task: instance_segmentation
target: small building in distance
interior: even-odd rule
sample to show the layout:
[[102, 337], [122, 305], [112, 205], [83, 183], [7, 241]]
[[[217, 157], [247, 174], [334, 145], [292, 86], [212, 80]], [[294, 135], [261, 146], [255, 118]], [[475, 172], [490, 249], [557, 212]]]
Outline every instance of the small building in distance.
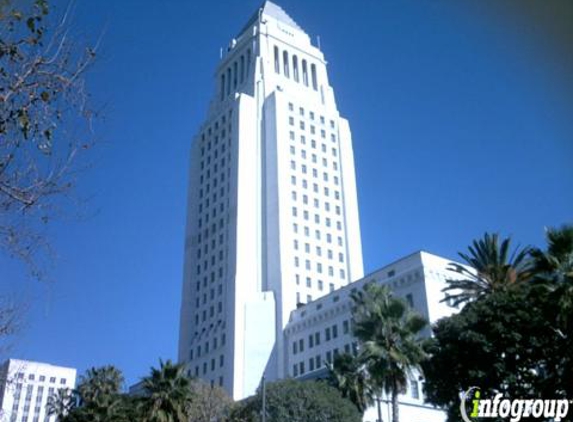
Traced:
[[56, 415], [49, 416], [46, 407], [49, 397], [55, 394], [61, 389], [74, 389], [76, 380], [76, 369], [32, 361], [9, 359], [0, 366], [0, 422], [56, 422]]

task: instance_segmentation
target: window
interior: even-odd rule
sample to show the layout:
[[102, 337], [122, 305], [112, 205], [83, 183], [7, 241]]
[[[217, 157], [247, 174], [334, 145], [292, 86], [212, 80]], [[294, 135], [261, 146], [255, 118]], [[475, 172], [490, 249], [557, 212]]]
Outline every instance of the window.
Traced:
[[414, 306], [413, 295], [411, 294], [407, 294], [406, 296], [406, 300], [409, 306], [413, 308]]
[[234, 89], [236, 89], [238, 82], [238, 66], [237, 62], [234, 62], [233, 67], [233, 85]]
[[274, 63], [275, 71], [276, 73], [280, 73], [279, 55], [279, 51], [278, 47], [275, 46], [274, 49]]
[[220, 97], [221, 101], [223, 101], [225, 97], [225, 76], [224, 71], [221, 76], [220, 93]]
[[296, 82], [299, 82], [298, 62], [297, 56], [295, 55], [292, 56], [293, 72], [293, 77]]
[[287, 51], [283, 51], [283, 67], [284, 67], [283, 71], [284, 75], [288, 78], [290, 75], [289, 68], [289, 64], [288, 55]]
[[331, 338], [331, 331], [330, 327], [327, 327], [325, 330], [325, 341], [329, 341]]
[[349, 332], [349, 322], [350, 321], [346, 320], [344, 321], [343, 322], [343, 334], [348, 334]]
[[244, 80], [245, 61], [243, 54], [240, 58], [240, 82], [242, 83]]
[[[302, 62], [302, 71], [303, 81], [304, 85], [308, 87], [308, 79], [307, 64], [306, 60], [303, 59]], [[277, 49], [277, 53], [278, 55], [278, 51]]]
[[338, 329], [337, 325], [333, 325], [332, 328], [332, 336], [333, 338], [337, 338], [338, 336]]
[[316, 66], [313, 64], [312, 63], [311, 68], [312, 86], [314, 90], [316, 90], [318, 89], [317, 78]]
[[410, 382], [410, 387], [412, 398], [417, 399], [419, 399], [420, 398], [418, 381], [414, 379], [411, 379]]

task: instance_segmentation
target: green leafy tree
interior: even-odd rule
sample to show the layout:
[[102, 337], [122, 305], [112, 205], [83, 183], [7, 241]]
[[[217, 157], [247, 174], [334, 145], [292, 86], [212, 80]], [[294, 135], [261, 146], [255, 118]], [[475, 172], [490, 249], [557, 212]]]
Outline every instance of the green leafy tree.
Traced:
[[[552, 328], [558, 335], [560, 344], [563, 344], [563, 350], [573, 350], [573, 225], [565, 225], [559, 228], [550, 228], [546, 230], [547, 249], [543, 250], [536, 248], [530, 252], [534, 263], [536, 288], [534, 292], [538, 299], [545, 299], [545, 314], [549, 320], [554, 321]], [[573, 353], [562, 353], [557, 378], [565, 380], [573, 380]], [[573, 382], [567, 382], [563, 387], [567, 393], [567, 397], [573, 397]]]
[[564, 358], [571, 354], [563, 340], [553, 329], [554, 322], [546, 313], [548, 303], [541, 296], [534, 294], [527, 285], [522, 288], [496, 291], [466, 305], [459, 314], [439, 320], [433, 329], [434, 337], [428, 341], [427, 350], [430, 358], [422, 364], [425, 378], [425, 391], [427, 400], [435, 405], [446, 408], [451, 422], [458, 421], [460, 393], [474, 386], [479, 386], [483, 397], [493, 397], [497, 392], [511, 398], [557, 398], [566, 396], [565, 390], [571, 379], [563, 378], [562, 366]]
[[184, 371], [184, 366], [180, 364], [175, 364], [168, 360], [164, 362], [160, 361], [160, 368], [151, 368], [151, 372], [149, 376], [143, 379], [144, 396], [140, 402], [139, 411], [143, 422], [188, 422], [189, 417], [192, 394], [190, 379], [185, 376]]
[[354, 307], [353, 317], [355, 322], [354, 327], [354, 334], [361, 342], [360, 359], [366, 364], [375, 389], [382, 390], [391, 395], [393, 422], [399, 422], [399, 416], [398, 395], [406, 391], [408, 380], [412, 375], [414, 370], [420, 370], [420, 363], [426, 358], [419, 335], [427, 325], [425, 319], [413, 312], [403, 300], [393, 297], [387, 286], [370, 283], [365, 286], [364, 290], [353, 295]]
[[557, 318], [563, 336], [573, 328], [573, 226], [566, 225], [558, 229], [550, 228], [546, 230], [547, 247], [546, 251], [536, 248], [531, 251], [536, 275], [536, 281], [546, 288], [550, 295], [550, 300], [557, 305], [556, 310], [558, 314]]
[[470, 268], [456, 263], [451, 263], [449, 270], [459, 274], [459, 278], [447, 280], [448, 286], [443, 290], [446, 294], [444, 301], [449, 300], [455, 305], [471, 301], [496, 291], [516, 287], [532, 278], [532, 270], [529, 255], [530, 248], [516, 248], [511, 252], [511, 239], [507, 238], [500, 240], [499, 235], [486, 233], [482, 239], [474, 240], [468, 248], [468, 253], [459, 253], [460, 257], [465, 261]]
[[89, 369], [80, 379], [77, 387], [73, 392], [73, 399], [69, 407], [67, 415], [60, 421], [64, 422], [127, 422], [133, 420], [133, 404], [132, 399], [122, 393], [122, 388], [124, 381], [122, 373], [116, 368], [110, 365], [101, 367]]
[[102, 402], [113, 396], [120, 394], [124, 381], [121, 371], [113, 366], [108, 365], [98, 368], [94, 367], [87, 370], [85, 375], [81, 377], [78, 385], [77, 390], [81, 403], [87, 403]]
[[370, 377], [366, 367], [363, 362], [351, 355], [346, 353], [337, 355], [332, 363], [326, 364], [329, 371], [329, 383], [340, 391], [343, 397], [349, 399], [357, 408], [362, 415], [368, 407], [374, 403]]
[[75, 203], [67, 200], [73, 189], [79, 170], [85, 167], [83, 152], [91, 146], [91, 121], [94, 114], [89, 108], [84, 76], [86, 71], [93, 62], [96, 48], [83, 48], [69, 32], [69, 9], [58, 19], [50, 13], [50, 2], [46, 0], [17, 1], [0, 0], [0, 152], [0, 251], [23, 261], [35, 277], [42, 277], [50, 255], [49, 243], [45, 235], [47, 224], [75, 207]]
[[[266, 417], [268, 421], [277, 422], [361, 422], [362, 416], [350, 401], [342, 397], [339, 391], [323, 382], [317, 381], [299, 381], [288, 379], [268, 384], [266, 388]], [[260, 391], [256, 396], [249, 398], [238, 404], [231, 416], [230, 420], [234, 422], [259, 422], [261, 418], [262, 402]]]

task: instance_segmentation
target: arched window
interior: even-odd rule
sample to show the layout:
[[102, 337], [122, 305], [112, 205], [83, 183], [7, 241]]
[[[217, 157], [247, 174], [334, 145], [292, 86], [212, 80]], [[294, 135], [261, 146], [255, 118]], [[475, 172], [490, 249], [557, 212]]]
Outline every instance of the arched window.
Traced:
[[234, 62], [233, 67], [233, 85], [234, 89], [236, 89], [238, 82], [238, 66], [237, 62]]
[[284, 68], [283, 72], [286, 77], [288, 78], [290, 73], [289, 70], [289, 64], [288, 55], [287, 51], [283, 51], [283, 64]]
[[305, 86], [308, 86], [308, 79], [307, 66], [307, 62], [303, 58], [302, 63], [303, 82]]
[[316, 90], [318, 89], [317, 78], [316, 68], [315, 64], [312, 64], [311, 67], [312, 85], [314, 90]]
[[279, 51], [278, 46], [277, 48], [275, 45], [274, 50], [274, 63], [275, 71], [276, 73], [280, 73], [279, 53]]
[[245, 74], [244, 72], [245, 70], [245, 62], [244, 57], [245, 56], [241, 55], [240, 60], [240, 83], [243, 83]]
[[231, 70], [230, 66], [227, 70], [227, 90], [226, 94], [227, 96], [230, 95], [231, 91]]
[[220, 92], [221, 100], [221, 101], [224, 100], [225, 96], [225, 76], [224, 71], [221, 76]]
[[298, 62], [297, 56], [295, 55], [292, 56], [293, 70], [293, 79], [297, 82], [299, 81]]

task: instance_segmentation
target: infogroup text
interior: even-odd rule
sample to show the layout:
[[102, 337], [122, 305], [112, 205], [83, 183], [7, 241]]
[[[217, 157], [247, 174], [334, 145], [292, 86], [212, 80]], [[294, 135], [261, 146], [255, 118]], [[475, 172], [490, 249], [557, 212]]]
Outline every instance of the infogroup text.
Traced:
[[[504, 398], [501, 393], [495, 395], [493, 399], [487, 399], [481, 398], [481, 392], [478, 387], [471, 387], [462, 396], [460, 407], [461, 416], [465, 422], [471, 422], [475, 418], [509, 418], [510, 422], [517, 422], [524, 418], [532, 417], [546, 420], [550, 418], [556, 422], [560, 421], [567, 416], [569, 409], [569, 400], [565, 399], [512, 399]], [[471, 403], [468, 407], [467, 403], [471, 398]]]

